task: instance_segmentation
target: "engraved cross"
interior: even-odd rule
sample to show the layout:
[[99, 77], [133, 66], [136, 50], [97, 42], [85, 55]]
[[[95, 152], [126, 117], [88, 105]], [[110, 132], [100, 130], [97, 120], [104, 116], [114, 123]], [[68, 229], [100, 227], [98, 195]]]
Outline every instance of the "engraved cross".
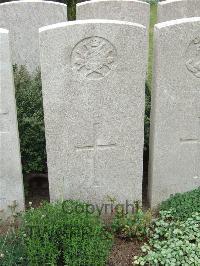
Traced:
[[87, 151], [92, 151], [93, 153], [92, 173], [94, 182], [95, 183], [97, 184], [99, 182], [95, 182], [95, 175], [96, 161], [96, 157], [98, 150], [105, 150], [116, 147], [116, 143], [111, 143], [103, 144], [99, 143], [97, 133], [97, 131], [99, 123], [94, 123], [93, 126], [93, 143], [92, 145], [80, 146], [76, 146], [76, 150], [80, 152]]
[[[195, 144], [200, 144], [200, 134], [199, 134], [199, 137], [197, 138], [180, 138], [180, 141], [183, 143], [193, 144], [197, 143]], [[198, 126], [199, 131], [198, 129], [199, 132], [200, 133], [200, 118], [199, 116], [198, 118], [199, 128]]]
[[200, 171], [199, 167], [200, 151], [200, 146], [199, 148], [200, 142], [200, 117], [198, 117], [198, 137], [196, 138], [180, 138], [181, 143], [184, 144], [190, 144], [199, 145], [197, 146], [198, 150], [197, 148], [196, 163], [195, 169], [196, 173], [196, 176], [193, 178], [198, 179], [196, 178], [200, 179]]

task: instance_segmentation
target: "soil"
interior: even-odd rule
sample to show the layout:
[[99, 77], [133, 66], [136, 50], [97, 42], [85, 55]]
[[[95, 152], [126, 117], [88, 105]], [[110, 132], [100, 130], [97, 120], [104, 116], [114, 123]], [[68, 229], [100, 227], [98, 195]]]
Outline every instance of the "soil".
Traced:
[[108, 263], [108, 266], [133, 266], [133, 260], [134, 256], [138, 256], [141, 255], [141, 246], [144, 244], [141, 242], [139, 242], [135, 240], [130, 241], [126, 241], [121, 239], [116, 238], [115, 241]]
[[24, 179], [25, 187], [25, 191], [26, 205], [27, 209], [29, 207], [29, 203], [33, 203], [32, 204], [31, 206], [35, 208], [40, 206], [40, 203], [44, 201], [48, 201], [49, 203], [49, 190], [48, 175], [46, 174], [35, 174], [31, 173], [31, 174], [26, 175]]

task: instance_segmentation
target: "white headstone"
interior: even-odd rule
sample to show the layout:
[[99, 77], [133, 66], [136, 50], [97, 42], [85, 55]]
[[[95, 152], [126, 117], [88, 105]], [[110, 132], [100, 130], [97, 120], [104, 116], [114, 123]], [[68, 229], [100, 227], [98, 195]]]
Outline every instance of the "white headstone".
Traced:
[[47, 1], [29, 1], [16, 1], [0, 4], [0, 27], [8, 29], [10, 33], [11, 48], [12, 54], [12, 63], [20, 65], [26, 65], [29, 71], [33, 72], [37, 68], [39, 67], [39, 34], [38, 32], [40, 27], [59, 22], [67, 21], [67, 9], [66, 5], [58, 3]]
[[171, 20], [186, 18], [193, 17], [199, 17], [200, 15], [200, 0], [168, 0], [166, 1], [160, 2], [158, 5], [158, 22], [163, 22]]
[[77, 5], [77, 20], [90, 19], [110, 19], [115, 20], [128, 21], [141, 24], [147, 27], [148, 29], [149, 24], [150, 6], [149, 4], [141, 1], [133, 0], [122, 0], [124, 1], [116, 0], [92, 0], [94, 1], [89, 1], [78, 4]]
[[50, 190], [50, 197], [52, 201], [63, 198], [68, 199], [79, 199], [97, 203], [105, 201], [107, 196], [114, 197], [121, 202], [137, 200], [142, 199], [143, 141], [144, 106], [145, 78], [147, 59], [146, 28], [141, 25], [125, 22], [101, 20], [90, 20], [58, 24], [40, 29], [41, 61], [44, 107]]
[[189, 18], [160, 23], [155, 26], [155, 62], [154, 83], [152, 95], [151, 128], [150, 155], [150, 185], [149, 194], [151, 206], [155, 206], [163, 200], [165, 200], [172, 194], [191, 190], [200, 186], [200, 84], [200, 18]]
[[10, 51], [9, 42], [8, 31], [0, 28], [0, 218], [7, 218], [11, 213], [11, 209], [7, 206], [11, 205], [15, 205], [15, 200], [17, 205], [16, 211], [20, 211], [24, 210], [24, 193], [23, 188], [22, 173], [20, 152], [18, 130], [15, 97], [14, 83], [13, 79], [12, 66], [10, 58]]

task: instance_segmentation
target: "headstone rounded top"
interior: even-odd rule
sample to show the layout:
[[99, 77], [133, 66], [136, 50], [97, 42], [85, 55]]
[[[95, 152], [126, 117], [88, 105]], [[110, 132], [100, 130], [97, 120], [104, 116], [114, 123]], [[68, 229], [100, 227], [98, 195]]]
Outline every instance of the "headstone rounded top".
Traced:
[[165, 5], [170, 3], [181, 2], [185, 1], [185, 2], [188, 0], [166, 0], [158, 3], [160, 4], [158, 5]]
[[51, 1], [33, 0], [25, 0], [21, 1], [14, 1], [0, 4], [0, 28], [4, 28], [9, 30], [10, 36], [9, 35], [11, 50], [11, 56], [13, 64], [22, 65], [26, 66], [27, 70], [32, 74], [38, 68], [40, 64], [39, 57], [39, 36], [38, 32], [39, 28], [44, 26], [53, 24], [67, 20], [67, 6], [64, 4]]
[[159, 23], [157, 24], [155, 24], [155, 30], [156, 28], [160, 29], [168, 27], [170, 27], [178, 25], [182, 24], [181, 25], [185, 24], [190, 23], [200, 22], [200, 17], [191, 17], [189, 18], [185, 18], [173, 20], [168, 21]]
[[[120, 203], [130, 201], [141, 200], [142, 190], [143, 126], [145, 90], [145, 79], [147, 60], [147, 31], [145, 26], [124, 21], [93, 19], [58, 24], [45, 27], [40, 30], [40, 55], [45, 124], [45, 131], [47, 143], [50, 196], [51, 201], [63, 199], [77, 199], [89, 202], [93, 204], [101, 204], [107, 202], [108, 195]], [[55, 176], [55, 172], [60, 173]]]
[[40, 4], [38, 3], [47, 4], [51, 4], [65, 6], [67, 5], [65, 4], [52, 1], [38, 0], [21, 0], [19, 1], [12, 1], [8, 2], [0, 3], [0, 6], [11, 5], [15, 4], [18, 5], [22, 5], [22, 3], [24, 4], [28, 3], [27, 4], [33, 3], [31, 4], [35, 3]]
[[8, 34], [10, 32], [6, 29], [0, 28], [0, 32], [1, 34], [4, 33]]
[[173, 194], [180, 193], [194, 189], [200, 185], [199, 178], [200, 174], [199, 161], [200, 155], [199, 151], [200, 135], [200, 92], [199, 88], [200, 76], [200, 35], [199, 31], [200, 25], [200, 17], [189, 17], [160, 23], [155, 26], [154, 39], [155, 44], [154, 55], [154, 88], [152, 96], [151, 128], [150, 147], [150, 158], [149, 195], [151, 208], [156, 206], [168, 198]]
[[92, 0], [90, 1], [85, 1], [77, 4], [78, 6], [82, 5], [86, 5], [90, 3], [91, 5], [91, 3], [106, 2], [121, 2], [119, 3], [124, 2], [135, 2], [140, 4], [149, 6], [149, 3], [143, 1], [135, 0]]
[[166, 0], [168, 1], [159, 2], [158, 5], [158, 21], [159, 23], [171, 20], [179, 19], [184, 18], [192, 17], [196, 17], [200, 16], [200, 1], [198, 0]]
[[139, 23], [146, 26], [147, 27], [149, 26], [149, 22], [150, 6], [148, 3], [140, 1], [134, 0], [122, 0], [124, 1], [116, 0], [94, 0], [92, 1], [88, 1], [78, 4], [77, 5], [77, 13], [76, 11], [77, 20], [82, 19], [80, 20], [91, 19], [107, 19], [125, 21], [129, 21]]
[[146, 29], [146, 27], [140, 24], [136, 23], [134, 23], [126, 21], [111, 20], [101, 19], [95, 19], [91, 20], [87, 19], [89, 20], [80, 20], [64, 22], [54, 24], [42, 27], [39, 30], [39, 32], [42, 32], [47, 30], [51, 30], [59, 28], [62, 28], [74, 25], [79, 25], [84, 24], [82, 25], [89, 24], [115, 24], [124, 25], [128, 25], [141, 28]]

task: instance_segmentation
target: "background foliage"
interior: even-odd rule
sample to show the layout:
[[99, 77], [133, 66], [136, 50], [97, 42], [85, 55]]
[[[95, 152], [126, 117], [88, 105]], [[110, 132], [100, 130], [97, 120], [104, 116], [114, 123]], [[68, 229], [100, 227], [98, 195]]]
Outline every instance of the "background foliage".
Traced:
[[16, 92], [17, 113], [18, 117], [18, 124], [19, 130], [21, 151], [23, 170], [24, 173], [35, 172], [44, 172], [46, 169], [46, 156], [44, 120], [43, 114], [42, 95], [42, 89], [40, 72], [37, 72], [34, 76], [30, 76], [24, 67], [20, 67], [14, 66], [14, 77]]

